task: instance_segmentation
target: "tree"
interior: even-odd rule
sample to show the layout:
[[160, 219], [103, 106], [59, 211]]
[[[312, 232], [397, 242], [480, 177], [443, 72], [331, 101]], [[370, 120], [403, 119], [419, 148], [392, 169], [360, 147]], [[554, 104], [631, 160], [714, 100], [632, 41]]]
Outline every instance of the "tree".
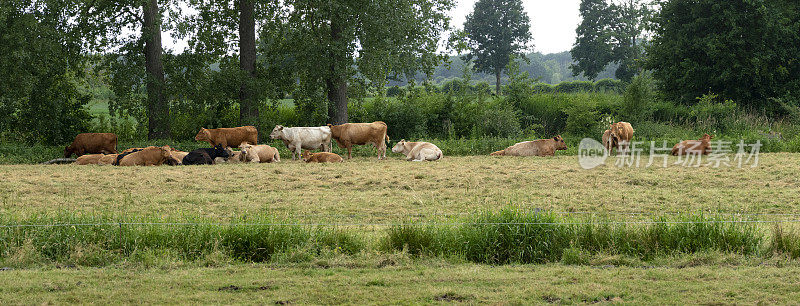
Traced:
[[479, 0], [475, 5], [474, 10], [467, 18], [463, 28], [467, 34], [468, 46], [472, 51], [464, 57], [468, 61], [474, 58], [475, 62], [474, 68], [478, 72], [493, 73], [496, 79], [496, 93], [501, 95], [501, 75], [514, 56], [524, 57], [528, 42], [532, 39], [530, 31], [530, 18], [524, 11], [521, 0]]
[[348, 121], [348, 101], [351, 87], [358, 90], [357, 94], [367, 86], [378, 88], [382, 92], [387, 79], [411, 78], [418, 71], [429, 73], [445, 57], [436, 53], [440, 34], [447, 28], [449, 19], [445, 14], [452, 6], [452, 0], [383, 0], [367, 1], [341, 0], [322, 1], [310, 0], [290, 0], [285, 3], [291, 8], [287, 18], [290, 39], [286, 43], [290, 44], [295, 65], [294, 69], [299, 81], [298, 89], [294, 93], [296, 104], [304, 113], [325, 109], [328, 123], [340, 124]]
[[256, 76], [255, 70], [256, 54], [255, 27], [254, 6], [254, 0], [238, 0], [239, 14], [239, 49], [240, 67], [244, 76], [241, 84], [239, 93], [240, 109], [240, 124], [245, 124], [256, 125], [259, 111], [257, 106], [256, 95], [252, 94], [254, 90], [252, 81]]
[[[95, 51], [102, 52], [117, 49], [111, 56], [107, 56], [105, 66], [110, 69], [115, 97], [109, 104], [110, 112], [127, 112], [143, 115], [136, 119], [147, 121], [148, 139], [163, 139], [171, 137], [169, 102], [165, 93], [165, 77], [162, 57], [161, 30], [164, 18], [162, 4], [167, 4], [166, 0], [125, 0], [121, 1], [101, 0], [80, 1], [82, 8], [81, 13], [77, 15], [76, 22], [87, 31], [87, 41]], [[137, 29], [139, 34], [120, 35], [130, 29]], [[141, 95], [142, 84], [144, 84], [145, 97]], [[144, 74], [140, 69], [144, 67]]]
[[693, 103], [697, 97], [710, 93], [716, 94], [723, 100], [731, 99], [738, 104], [756, 108], [773, 107], [770, 99], [793, 95], [796, 99], [800, 76], [800, 62], [796, 59], [800, 51], [800, 15], [796, 1], [736, 0], [723, 2], [710, 0], [674, 0], [661, 3], [661, 10], [655, 19], [655, 36], [648, 50], [648, 59], [645, 67], [654, 70], [653, 75], [666, 97], [685, 104]]
[[9, 0], [0, 5], [0, 87], [0, 137], [4, 140], [24, 141], [30, 143], [62, 144], [71, 140], [74, 135], [87, 129], [91, 118], [85, 107], [89, 100], [88, 95], [81, 93], [79, 88], [80, 81], [86, 68], [86, 62], [81, 43], [84, 36], [79, 27], [69, 21], [78, 11], [74, 3], [59, 1], [32, 1]]
[[579, 9], [583, 20], [576, 30], [576, 41], [571, 51], [575, 64], [571, 65], [573, 75], [577, 76], [582, 73], [587, 77], [592, 80], [611, 63], [619, 64], [615, 74], [617, 78], [628, 81], [639, 72], [639, 62], [643, 53], [643, 46], [645, 30], [651, 11], [648, 4], [642, 0], [626, 0], [618, 3], [605, 0], [582, 0]]

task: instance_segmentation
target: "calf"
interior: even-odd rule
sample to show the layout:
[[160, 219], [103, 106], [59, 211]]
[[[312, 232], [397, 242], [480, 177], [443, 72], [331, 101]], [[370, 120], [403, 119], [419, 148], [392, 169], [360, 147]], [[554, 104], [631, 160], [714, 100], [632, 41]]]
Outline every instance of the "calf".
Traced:
[[634, 133], [634, 130], [629, 122], [618, 122], [610, 124], [610, 131], [612, 136], [617, 139], [618, 147], [619, 151], [627, 152]]
[[280, 162], [280, 158], [279, 153], [277, 149], [268, 145], [254, 145], [244, 144], [240, 145], [241, 153], [241, 162], [263, 163]]
[[72, 143], [65, 148], [64, 155], [65, 158], [69, 158], [73, 154], [79, 157], [85, 154], [110, 154], [117, 153], [116, 147], [117, 143], [117, 136], [112, 133], [82, 133], [77, 135]]
[[78, 165], [84, 165], [99, 164], [99, 161], [105, 156], [107, 155], [104, 154], [88, 154], [80, 156], [76, 159], [75, 164]]
[[169, 146], [161, 147], [150, 146], [143, 149], [125, 154], [120, 154], [117, 159], [118, 161], [117, 165], [122, 166], [156, 166], [164, 164], [167, 160], [171, 158]]
[[387, 125], [381, 121], [377, 121], [372, 123], [347, 123], [339, 125], [334, 125], [328, 124], [331, 130], [331, 134], [341, 148], [346, 148], [348, 151], [348, 159], [352, 158], [352, 145], [359, 145], [372, 144], [377, 148], [379, 160], [386, 157], [386, 149], [389, 138], [387, 134]]
[[324, 163], [343, 162], [342, 157], [337, 154], [329, 152], [325, 152], [313, 153], [306, 150], [303, 154], [303, 159], [307, 164], [312, 162], [317, 163]]
[[205, 148], [197, 149], [192, 151], [183, 158], [182, 163], [184, 165], [200, 165], [205, 164], [209, 165], [214, 164], [215, 158], [220, 157], [226, 158], [229, 157], [229, 152], [222, 145], [218, 144], [211, 148]]
[[613, 149], [619, 146], [618, 140], [613, 134], [612, 136], [611, 130], [605, 130], [603, 135], [602, 138], [603, 145], [608, 153], [609, 155], [613, 153]]
[[223, 147], [237, 147], [243, 143], [257, 144], [258, 133], [257, 130], [254, 126], [242, 126], [244, 127], [208, 129], [203, 128], [196, 134], [195, 141], [206, 141], [213, 146], [221, 145]]
[[543, 139], [531, 141], [521, 142], [502, 150], [491, 153], [492, 156], [554, 156], [556, 150], [566, 150], [567, 147], [560, 135], [550, 139]]
[[714, 137], [708, 134], [704, 134], [702, 138], [698, 140], [686, 140], [679, 143], [674, 146], [671, 152], [671, 154], [675, 156], [692, 154], [699, 155], [707, 155], [711, 153], [712, 149], [710, 145], [710, 141]]
[[238, 163], [242, 162], [242, 152], [240, 151], [233, 151], [232, 149], [228, 148], [227, 149], [229, 153], [229, 157], [228, 158], [218, 157], [214, 159], [215, 164], [224, 163]]
[[117, 159], [117, 156], [120, 154], [107, 154], [98, 160], [98, 165], [114, 165]]
[[331, 152], [331, 128], [327, 126], [319, 127], [295, 127], [291, 128], [280, 125], [276, 125], [270, 135], [270, 139], [280, 139], [292, 153], [292, 159], [294, 160], [301, 157], [301, 149], [312, 150], [322, 149], [322, 151]]
[[392, 152], [405, 154], [408, 161], [433, 161], [441, 159], [443, 156], [442, 151], [434, 144], [427, 142], [408, 142], [403, 139], [393, 147]]

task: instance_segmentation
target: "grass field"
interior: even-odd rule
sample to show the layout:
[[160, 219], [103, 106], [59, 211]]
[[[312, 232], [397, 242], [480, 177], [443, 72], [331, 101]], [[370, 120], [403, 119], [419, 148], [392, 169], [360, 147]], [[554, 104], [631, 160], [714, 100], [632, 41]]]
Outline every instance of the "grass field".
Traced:
[[[92, 252], [101, 245], [87, 245], [71, 250], [64, 261], [49, 261], [30, 254], [37, 252], [35, 243], [0, 253], [0, 266], [10, 266], [12, 270], [0, 271], [0, 297], [7, 303], [167, 303], [190, 302], [213, 303], [399, 303], [410, 304], [452, 301], [475, 303], [583, 303], [606, 302], [653, 303], [791, 303], [800, 297], [797, 287], [800, 263], [791, 252], [771, 254], [769, 238], [759, 243], [764, 250], [754, 254], [713, 250], [643, 259], [626, 254], [607, 254], [606, 250], [584, 254], [579, 250], [544, 264], [483, 265], [456, 255], [413, 256], [406, 251], [380, 247], [388, 227], [366, 223], [451, 222], [477, 212], [495, 212], [506, 208], [594, 214], [612, 220], [647, 220], [659, 215], [700, 213], [736, 218], [728, 214], [747, 213], [749, 218], [762, 220], [797, 219], [776, 214], [799, 214], [800, 194], [800, 153], [762, 154], [757, 168], [668, 167], [624, 168], [606, 166], [584, 171], [573, 156], [515, 158], [479, 156], [449, 157], [434, 163], [405, 162], [396, 155], [385, 161], [362, 157], [339, 164], [307, 164], [286, 159], [278, 164], [239, 164], [181, 167], [130, 167], [55, 165], [0, 165], [0, 212], [5, 224], [36, 218], [53, 221], [64, 216], [101, 216], [108, 219], [211, 220], [223, 223], [244, 216], [269, 216], [300, 223], [339, 223], [338, 228], [360, 239], [353, 251], [321, 248], [279, 251], [263, 263], [251, 263], [214, 251], [190, 260], [173, 249], [134, 250], [128, 255]], [[774, 229], [772, 223], [754, 227], [769, 237]], [[645, 213], [637, 216], [617, 213]]]

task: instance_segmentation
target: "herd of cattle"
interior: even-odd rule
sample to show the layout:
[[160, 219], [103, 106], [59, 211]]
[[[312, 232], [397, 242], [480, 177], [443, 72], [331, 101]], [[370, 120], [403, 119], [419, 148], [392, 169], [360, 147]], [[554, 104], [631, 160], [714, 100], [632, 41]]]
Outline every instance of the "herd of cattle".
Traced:
[[[258, 132], [254, 126], [246, 126], [233, 128], [201, 129], [197, 134], [194, 140], [207, 142], [213, 147], [199, 149], [188, 152], [179, 151], [169, 146], [137, 148], [130, 148], [120, 152], [116, 151], [117, 137], [114, 133], [83, 133], [76, 136], [72, 144], [66, 147], [64, 157], [68, 159], [74, 154], [79, 157], [73, 162], [80, 165], [96, 164], [103, 165], [133, 166], [140, 165], [191, 165], [246, 162], [257, 163], [280, 162], [280, 155], [276, 148], [263, 144], [257, 144]], [[383, 121], [368, 123], [349, 123], [316, 127], [285, 127], [278, 124], [269, 135], [270, 139], [281, 140], [292, 153], [292, 160], [301, 159], [307, 162], [342, 162], [344, 158], [332, 152], [331, 141], [335, 140], [341, 148], [348, 149], [348, 159], [352, 158], [352, 146], [371, 144], [376, 147], [378, 159], [386, 158], [386, 150], [388, 141], [387, 126]], [[491, 153], [492, 156], [554, 156], [556, 150], [566, 150], [567, 146], [560, 135], [553, 138], [521, 142], [502, 150]], [[427, 142], [409, 142], [402, 139], [392, 148], [392, 152], [404, 154], [408, 161], [434, 161], [443, 158], [443, 152], [434, 144]], [[619, 151], [626, 151], [635, 131], [629, 122], [618, 122], [611, 124], [602, 137], [603, 145], [610, 154], [615, 148]], [[710, 154], [710, 141], [713, 136], [706, 134], [701, 139], [684, 141], [675, 145], [672, 151], [672, 155], [699, 154]], [[321, 150], [314, 154], [308, 150]]]

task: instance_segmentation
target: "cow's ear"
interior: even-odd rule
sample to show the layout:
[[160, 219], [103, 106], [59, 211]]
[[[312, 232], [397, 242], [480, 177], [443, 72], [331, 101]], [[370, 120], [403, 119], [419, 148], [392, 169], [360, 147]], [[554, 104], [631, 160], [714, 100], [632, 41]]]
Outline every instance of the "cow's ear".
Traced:
[[284, 128], [284, 126], [280, 125], [278, 125], [278, 130], [283, 130]]
[[328, 127], [332, 127], [332, 124], [327, 124]]

